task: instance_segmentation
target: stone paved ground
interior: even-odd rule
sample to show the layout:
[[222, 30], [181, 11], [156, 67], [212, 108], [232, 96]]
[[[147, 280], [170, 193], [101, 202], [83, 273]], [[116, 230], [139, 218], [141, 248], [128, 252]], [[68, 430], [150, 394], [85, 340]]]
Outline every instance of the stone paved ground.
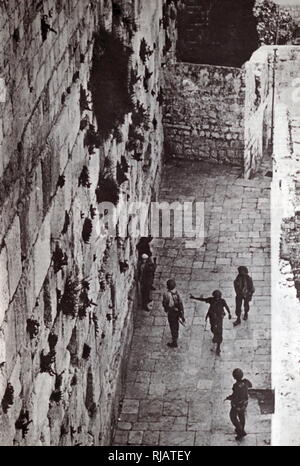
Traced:
[[[247, 181], [241, 178], [237, 169], [182, 162], [165, 167], [160, 200], [205, 200], [206, 245], [199, 249], [185, 249], [184, 240], [172, 239], [158, 239], [154, 243], [158, 264], [155, 282], [156, 290], [153, 294], [153, 309], [149, 312], [138, 310], [127, 379], [125, 394], [113, 445], [136, 445], [203, 446], [240, 445], [257, 446], [270, 444], [271, 414], [261, 414], [257, 400], [250, 398], [246, 430], [248, 434], [242, 443], [237, 442], [228, 415], [231, 403], [223, 401], [230, 392], [233, 382], [231, 374], [235, 367], [243, 368], [246, 377], [252, 381], [254, 388], [265, 389], [271, 386], [270, 294], [269, 179], [262, 177]], [[228, 318], [224, 318], [224, 339], [221, 356], [217, 357], [211, 350], [213, 346], [209, 329], [204, 327], [204, 319], [208, 305], [189, 300], [189, 293], [209, 295], [216, 288], [220, 288], [234, 315], [234, 292], [232, 282], [236, 275], [236, 267], [243, 264], [249, 267], [256, 290], [248, 321], [235, 329]], [[171, 277], [176, 277], [177, 287], [184, 300], [187, 325], [180, 328], [179, 349], [169, 349], [166, 344], [170, 339], [169, 328], [161, 304], [161, 296], [166, 280]]]

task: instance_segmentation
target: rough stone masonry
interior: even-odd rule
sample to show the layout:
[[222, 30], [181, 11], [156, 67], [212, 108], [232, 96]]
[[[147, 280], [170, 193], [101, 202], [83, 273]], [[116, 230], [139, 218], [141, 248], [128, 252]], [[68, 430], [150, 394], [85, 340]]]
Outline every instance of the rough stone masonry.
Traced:
[[[98, 200], [106, 196], [104, 187], [110, 183], [119, 199], [149, 201], [155, 193], [160, 171], [162, 147], [160, 68], [167, 52], [164, 43], [169, 24], [162, 21], [163, 0], [145, 1], [69, 0], [22, 1], [0, 1], [0, 26], [1, 36], [0, 75], [6, 96], [1, 102], [0, 139], [0, 224], [0, 401], [0, 445], [101, 445], [110, 443], [111, 430], [118, 407], [124, 360], [131, 335], [135, 294], [135, 239], [101, 238]], [[133, 95], [132, 111], [124, 115], [123, 124], [117, 121], [106, 139], [97, 128], [89, 86], [94, 50], [94, 34], [100, 28], [131, 49], [128, 84]], [[136, 134], [130, 134], [132, 117], [139, 118], [139, 150], [137, 155]]]

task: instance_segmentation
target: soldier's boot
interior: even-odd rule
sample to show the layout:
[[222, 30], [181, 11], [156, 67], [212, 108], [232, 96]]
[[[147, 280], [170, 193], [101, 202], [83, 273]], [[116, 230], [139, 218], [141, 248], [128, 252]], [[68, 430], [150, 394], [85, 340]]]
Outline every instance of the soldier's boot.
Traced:
[[243, 317], [243, 321], [244, 319], [246, 321], [248, 318], [248, 312], [245, 312]]
[[236, 326], [241, 324], [241, 320], [239, 316], [233, 324], [233, 326]]
[[217, 354], [219, 356], [221, 352], [220, 345], [221, 344], [217, 344], [216, 352], [216, 356]]

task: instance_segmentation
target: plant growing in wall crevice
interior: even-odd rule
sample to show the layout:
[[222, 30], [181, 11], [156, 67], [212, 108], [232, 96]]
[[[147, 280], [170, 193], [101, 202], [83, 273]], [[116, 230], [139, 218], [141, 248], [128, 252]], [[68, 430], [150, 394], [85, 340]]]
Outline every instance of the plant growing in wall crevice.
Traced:
[[96, 117], [99, 133], [104, 140], [108, 138], [113, 129], [124, 123], [125, 115], [131, 112], [133, 107], [133, 103], [128, 84], [129, 61], [132, 54], [132, 50], [123, 44], [120, 39], [102, 28], [94, 35], [94, 44], [91, 73], [89, 87], [91, 91], [92, 97], [93, 110]]
[[92, 306], [97, 306], [97, 304], [95, 303], [89, 298], [87, 289], [85, 288], [84, 287], [80, 293], [79, 300], [79, 304], [78, 315], [81, 320], [87, 316], [87, 310]]
[[83, 228], [82, 231], [82, 238], [84, 242], [84, 243], [89, 244], [93, 229], [92, 219], [86, 218], [84, 222]]
[[153, 53], [153, 51], [148, 45], [145, 39], [146, 38], [142, 38], [140, 45], [140, 49], [139, 54], [141, 60], [144, 65], [146, 64], [146, 62], [150, 57]]
[[63, 252], [63, 250], [59, 247], [58, 243], [52, 257], [54, 272], [55, 274], [62, 270], [62, 267], [67, 265], [68, 263], [68, 258], [67, 254]]
[[94, 154], [94, 150], [95, 148], [99, 148], [100, 146], [101, 141], [99, 133], [95, 129], [94, 125], [90, 124], [89, 125], [88, 129], [84, 137], [84, 146], [88, 148], [90, 156]]
[[19, 416], [16, 422], [15, 423], [15, 428], [22, 431], [22, 437], [24, 440], [29, 430], [29, 426], [33, 421], [29, 419], [29, 411], [23, 408], [22, 408]]
[[150, 91], [149, 90], [149, 81], [151, 77], [153, 74], [153, 72], [150, 72], [147, 66], [146, 65], [143, 81], [143, 85], [146, 92]]
[[70, 275], [66, 281], [64, 292], [59, 302], [59, 308], [63, 313], [65, 315], [70, 316], [74, 319], [76, 317], [78, 312], [79, 298], [80, 287], [79, 286], [79, 282], [77, 278], [72, 279]]
[[144, 135], [140, 128], [135, 126], [132, 123], [129, 128], [128, 139], [127, 143], [126, 144], [126, 151], [130, 153], [132, 157], [133, 158], [137, 161], [141, 161], [142, 160], [144, 144], [145, 140]]
[[7, 414], [9, 408], [13, 405], [14, 401], [14, 389], [10, 382], [8, 383], [5, 390], [4, 395], [1, 402], [2, 409], [5, 414]]
[[125, 156], [122, 156], [121, 158], [121, 162], [118, 162], [117, 165], [117, 181], [119, 185], [119, 186], [125, 182], [128, 181], [128, 177], [129, 165], [127, 161]]
[[26, 329], [30, 336], [30, 339], [33, 339], [38, 336], [40, 324], [39, 323], [37, 320], [29, 319], [27, 319], [27, 322]]
[[65, 217], [64, 224], [61, 234], [62, 232], [62, 235], [66, 234], [68, 230], [70, 223], [70, 217], [68, 212], [66, 210], [65, 212]]
[[89, 176], [89, 172], [88, 167], [84, 165], [82, 169], [81, 173], [79, 177], [78, 184], [79, 188], [81, 186], [88, 188], [90, 188], [91, 185]]
[[44, 354], [44, 350], [42, 350], [40, 354], [40, 372], [42, 373], [46, 372], [50, 374], [49, 375], [53, 376], [55, 375], [55, 371], [53, 369], [52, 365], [55, 363], [56, 359], [56, 351], [54, 350], [50, 350], [49, 354]]
[[79, 102], [80, 106], [80, 111], [81, 115], [84, 111], [90, 111], [90, 103], [87, 96], [87, 92], [83, 87], [81, 84], [80, 89], [80, 98]]

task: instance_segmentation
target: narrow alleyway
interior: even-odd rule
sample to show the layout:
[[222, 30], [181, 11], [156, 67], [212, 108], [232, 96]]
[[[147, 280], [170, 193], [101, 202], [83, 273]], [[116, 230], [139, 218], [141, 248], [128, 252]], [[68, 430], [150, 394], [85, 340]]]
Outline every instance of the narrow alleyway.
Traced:
[[[185, 239], [158, 239], [152, 242], [158, 265], [156, 273], [153, 309], [149, 312], [138, 310], [128, 371], [125, 395], [113, 445], [138, 445], [205, 446], [240, 445], [257, 446], [270, 445], [271, 414], [262, 414], [266, 411], [252, 395], [249, 402], [246, 430], [248, 434], [242, 442], [237, 442], [228, 415], [231, 403], [223, 401], [231, 392], [233, 381], [231, 374], [234, 367], [241, 367], [255, 389], [271, 389], [271, 384], [270, 247], [269, 192], [270, 179], [263, 173], [256, 179], [247, 181], [241, 178], [239, 170], [229, 167], [208, 165], [203, 163], [178, 162], [165, 166], [160, 201], [205, 200], [206, 244], [200, 249], [185, 249]], [[205, 328], [204, 318], [208, 308], [207, 304], [189, 300], [189, 294], [210, 296], [214, 289], [220, 289], [229, 305], [233, 316], [233, 320], [224, 319], [224, 340], [220, 358], [211, 351], [213, 347], [209, 328]], [[166, 281], [169, 277], [174, 277], [185, 304], [186, 328], [180, 327], [179, 349], [173, 349], [166, 347], [171, 335], [162, 307], [161, 300]], [[248, 320], [235, 329], [232, 324], [235, 316], [233, 281], [239, 265], [248, 265], [256, 289]]]

